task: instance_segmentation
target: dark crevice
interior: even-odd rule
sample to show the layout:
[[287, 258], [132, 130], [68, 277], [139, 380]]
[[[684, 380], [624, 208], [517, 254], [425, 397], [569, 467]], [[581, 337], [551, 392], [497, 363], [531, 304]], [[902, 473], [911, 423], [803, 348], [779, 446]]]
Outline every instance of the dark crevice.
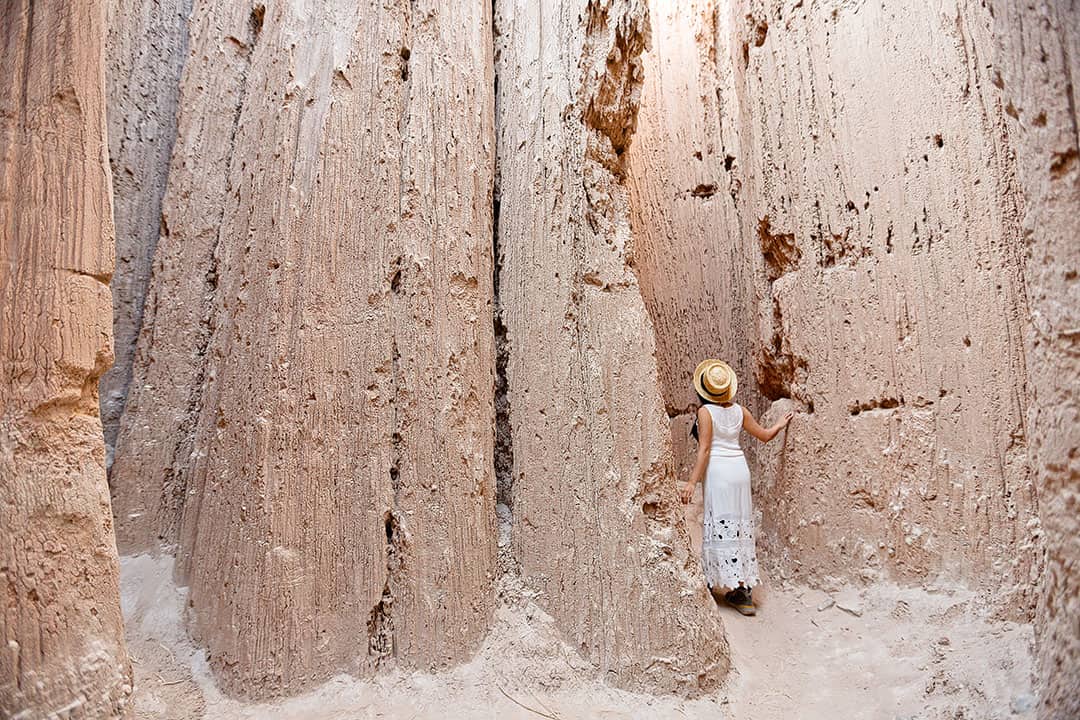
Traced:
[[1049, 170], [1050, 177], [1054, 179], [1060, 179], [1070, 172], [1078, 157], [1080, 157], [1076, 148], [1071, 148], [1063, 152], [1057, 152], [1053, 153]]
[[257, 41], [263, 27], [265, 16], [265, 5], [259, 4], [254, 7], [251, 11], [249, 19], [249, 33], [252, 44]]
[[400, 569], [401, 555], [399, 551], [400, 533], [397, 517], [388, 510], [384, 517], [384, 528], [387, 541], [386, 560], [386, 580], [379, 600], [372, 608], [367, 625], [368, 635], [368, 655], [377, 667], [386, 659], [394, 657], [396, 653], [394, 630], [392, 579]]
[[701, 198], [710, 198], [717, 192], [717, 185], [710, 183], [704, 183], [696, 186], [691, 192], [694, 197]]
[[[390, 425], [388, 474], [390, 489], [389, 506], [382, 518], [386, 547], [386, 561], [384, 587], [377, 603], [373, 606], [368, 623], [368, 653], [370, 661], [377, 666], [396, 655], [395, 624], [393, 609], [395, 592], [399, 587], [404, 557], [405, 534], [399, 510], [403, 486], [401, 472], [405, 443], [402, 432], [404, 423], [400, 407], [405, 400], [408, 385], [404, 372], [398, 338], [399, 319], [405, 316], [404, 300], [411, 277], [405, 271], [406, 257], [400, 252], [391, 259], [386, 280], [390, 292], [386, 298], [390, 328], [390, 372], [389, 403]], [[399, 138], [398, 234], [402, 223], [411, 213], [409, 149], [407, 143], [412, 97], [412, 85], [408, 65], [411, 54], [409, 43], [414, 30], [415, 8], [410, 2], [404, 20], [404, 32], [399, 50], [401, 84], [400, 88], [401, 110], [397, 126]]]
[[112, 273], [97, 273], [75, 268], [71, 268], [67, 270], [76, 275], [87, 277], [95, 281], [107, 286], [109, 285], [112, 277]]
[[400, 266], [401, 258], [397, 257], [392, 265], [392, 273], [390, 279], [390, 289], [393, 294], [400, 294], [401, 290], [402, 270]]
[[802, 256], [797, 244], [796, 239], [793, 233], [772, 233], [770, 216], [766, 215], [758, 221], [758, 238], [765, 263], [767, 279], [771, 282], [785, 274], [796, 269]]
[[496, 194], [493, 204], [494, 211], [492, 240], [494, 305], [493, 312], [493, 327], [495, 347], [495, 386], [494, 390], [495, 428], [494, 462], [496, 483], [496, 502], [513, 510], [513, 449], [508, 390], [508, 368], [510, 347], [499, 294], [499, 280], [502, 264], [498, 230], [499, 216], [499, 201]]
[[754, 47], [762, 47], [766, 41], [768, 29], [768, 24], [764, 19], [756, 22], [753, 28], [754, 38]]
[[[606, 72], [600, 77], [600, 85], [588, 100], [582, 114], [582, 120], [585, 125], [608, 139], [612, 153], [599, 155], [601, 163], [622, 183], [625, 173], [625, 162], [623, 155], [629, 147], [636, 129], [637, 119], [637, 109], [632, 104], [618, 101], [626, 96], [624, 88], [640, 80], [642, 73], [641, 57], [648, 41], [647, 30], [634, 23], [625, 24], [621, 23], [614, 30], [614, 41], [606, 56]], [[609, 20], [607, 7], [600, 3], [589, 2], [587, 10], [586, 37], [606, 27]]]
[[856, 416], [864, 412], [874, 410], [889, 410], [897, 408], [903, 405], [904, 401], [902, 397], [885, 396], [867, 401], [855, 401], [849, 404], [848, 411], [851, 416]]
[[[514, 522], [515, 470], [509, 386], [510, 339], [504, 316], [505, 309], [501, 300], [501, 277], [503, 269], [504, 250], [501, 244], [500, 228], [501, 218], [501, 168], [502, 160], [496, 127], [495, 157], [491, 191], [492, 213], [491, 238], [492, 268], [492, 322], [494, 346], [494, 411], [495, 415], [493, 461], [493, 468], [495, 476], [498, 561], [500, 573], [505, 577], [515, 576], [519, 570], [513, 551], [512, 539]], [[493, 0], [491, 7], [493, 55], [496, 61], [493, 76], [493, 92], [496, 122], [501, 110], [498, 55], [499, 51], [496, 39], [500, 37], [498, 8]]]
[[[400, 431], [400, 419], [396, 401], [391, 400], [391, 419], [393, 430], [390, 437], [390, 460], [388, 472], [391, 492], [391, 508], [386, 510], [382, 518], [386, 547], [386, 562], [384, 586], [379, 601], [373, 606], [368, 623], [368, 655], [376, 667], [396, 655], [393, 609], [394, 591], [403, 561], [402, 544], [404, 539], [397, 510], [402, 487], [400, 469], [403, 441]], [[395, 389], [400, 387], [400, 355], [396, 339], [394, 337], [391, 350], [392, 378]]]
[[763, 345], [759, 351], [755, 377], [760, 392], [770, 400], [795, 399], [809, 406], [812, 400], [804, 393], [800, 392], [800, 384], [806, 376], [808, 365], [806, 359], [794, 354], [784, 340], [783, 331], [783, 318], [779, 300], [773, 297], [772, 337], [770, 345]]

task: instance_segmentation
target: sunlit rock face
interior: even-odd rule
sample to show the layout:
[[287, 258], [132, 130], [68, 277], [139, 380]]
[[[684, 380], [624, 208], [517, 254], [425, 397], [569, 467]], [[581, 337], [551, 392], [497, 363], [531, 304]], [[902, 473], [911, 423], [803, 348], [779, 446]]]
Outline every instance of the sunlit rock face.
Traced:
[[1026, 417], [1032, 402], [1022, 341], [1029, 316], [1024, 273], [1023, 200], [1009, 105], [998, 87], [992, 14], [984, 6], [942, 3], [704, 3], [655, 4], [653, 49], [645, 56], [646, 82], [630, 168], [635, 259], [647, 306], [657, 328], [659, 372], [677, 445], [692, 450], [685, 438], [694, 401], [689, 374], [703, 356], [725, 356], [741, 374], [741, 402], [769, 420], [790, 406], [798, 412], [785, 436], [753, 456], [752, 467], [770, 560], [783, 574], [830, 585], [850, 579], [959, 582], [982, 589], [1011, 617], [1029, 618], [1039, 569], [1036, 510]]
[[131, 670], [124, 643], [118, 591], [118, 569], [98, 404], [98, 380], [112, 361], [112, 309], [108, 283], [113, 269], [113, 221], [106, 139], [103, 65], [104, 13], [102, 2], [52, 3], [13, 0], [0, 6], [0, 141], [0, 467], [0, 573], [5, 610], [0, 615], [0, 717], [125, 717], [130, 714]]

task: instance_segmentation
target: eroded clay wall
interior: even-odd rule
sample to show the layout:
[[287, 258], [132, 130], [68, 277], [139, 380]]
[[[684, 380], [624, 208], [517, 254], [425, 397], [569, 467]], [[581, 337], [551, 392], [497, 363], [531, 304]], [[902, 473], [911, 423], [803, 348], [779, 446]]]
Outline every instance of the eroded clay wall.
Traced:
[[497, 245], [500, 253], [499, 306], [505, 333], [508, 425], [512, 465], [503, 494], [512, 511], [512, 541], [522, 578], [575, 647], [620, 686], [693, 692], [715, 687], [728, 665], [726, 643], [696, 562], [690, 555], [671, 472], [672, 458], [656, 363], [654, 333], [633, 268], [626, 157], [633, 137], [643, 75], [640, 58], [650, 34], [644, 2], [533, 2], [498, 0], [495, 5], [499, 177]]
[[1039, 715], [1046, 720], [1063, 720], [1080, 716], [1080, 459], [1076, 453], [1080, 443], [1080, 285], [1077, 278], [1080, 271], [1080, 116], [1075, 99], [1080, 91], [1080, 4], [1065, 1], [1038, 3], [991, 3], [1000, 56], [996, 81], [1009, 108], [1010, 128], [1018, 154], [1018, 172], [1026, 202], [1022, 226], [1027, 247], [1026, 280], [1032, 318], [1025, 337], [1031, 396], [1027, 426], [1036, 473], [1040, 516], [1046, 554], [1045, 572], [1036, 587], [1039, 597], [1036, 625], [1042, 692]]
[[0, 385], [0, 574], [4, 608], [0, 616], [0, 716], [27, 718], [128, 716], [132, 672], [124, 645], [119, 602], [118, 571], [98, 403], [98, 380], [111, 361], [112, 311], [108, 285], [114, 262], [112, 209], [106, 140], [103, 76], [104, 16], [102, 2], [50, 3], [14, 0], [0, 5], [0, 66], [6, 70], [0, 85], [0, 361], [4, 380]]
[[365, 673], [393, 661], [432, 670], [469, 656], [490, 625], [494, 550], [492, 267], [493, 81], [489, 7], [467, 3], [413, 3], [393, 8], [342, 3], [227, 3], [195, 2], [190, 25], [191, 50], [181, 79], [178, 126], [149, 294], [112, 476], [123, 547], [131, 551], [173, 546], [190, 593], [192, 631], [230, 692], [262, 696], [293, 691], [341, 670]]
[[158, 236], [167, 231], [162, 222], [162, 204], [176, 132], [180, 73], [187, 55], [187, 23], [192, 0], [106, 0], [106, 69], [109, 148], [112, 170], [116, 240], [116, 267], [111, 284], [114, 310], [114, 361], [101, 380], [101, 408], [108, 460], [111, 464], [119, 423], [130, 384], [136, 340], [141, 329], [147, 289]]
[[753, 463], [756, 497], [764, 512], [770, 556], [784, 571], [829, 584], [843, 578], [965, 581], [1027, 609], [1037, 568], [1035, 508], [1024, 419], [1029, 400], [1022, 342], [1028, 311], [1024, 287], [1019, 183], [1007, 126], [1008, 109], [995, 85], [990, 11], [972, 3], [782, 3], [757, 2], [656, 4], [657, 41], [646, 62], [657, 70], [643, 97], [642, 128], [631, 153], [640, 276], [654, 320], [675, 338], [659, 355], [669, 413], [677, 416], [690, 402], [689, 374], [699, 358], [712, 352], [728, 355], [742, 375], [742, 402], [768, 420], [788, 405], [799, 411], [788, 432]]
[[[656, 328], [657, 367], [668, 417], [678, 482], [684, 482], [692, 470], [697, 446], [690, 433], [698, 402], [692, 386], [692, 371], [703, 358], [726, 358], [740, 378], [739, 401], [759, 411], [755, 381], [757, 331], [757, 262], [741, 243], [743, 138], [737, 117], [729, 116], [735, 104], [735, 66], [726, 48], [717, 46], [716, 37], [725, 37], [727, 17], [713, 0], [702, 2], [651, 2], [652, 44], [642, 59], [645, 75], [635, 143], [628, 155], [634, 266], [648, 312]], [[685, 511], [695, 551], [701, 551], [702, 487]], [[744, 448], [752, 464], [756, 448], [751, 444]]]

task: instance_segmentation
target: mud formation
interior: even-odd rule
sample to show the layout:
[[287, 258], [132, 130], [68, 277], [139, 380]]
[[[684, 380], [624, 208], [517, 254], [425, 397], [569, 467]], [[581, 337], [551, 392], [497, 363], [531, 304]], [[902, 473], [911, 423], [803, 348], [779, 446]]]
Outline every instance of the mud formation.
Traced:
[[494, 550], [492, 267], [493, 85], [491, 52], [476, 52], [490, 35], [490, 18], [465, 3], [433, 16], [422, 8], [348, 9], [326, 2], [311, 8], [198, 2], [190, 18], [191, 52], [180, 83], [179, 126], [163, 206], [163, 222], [134, 370], [134, 387], [121, 423], [112, 478], [122, 548], [129, 553], [173, 546], [190, 595], [192, 631], [230, 692], [257, 697], [295, 691], [336, 671], [372, 672], [389, 659], [431, 670], [469, 657], [491, 623]]
[[1045, 569], [1038, 582], [1038, 610], [1035, 623], [1039, 666], [1044, 683], [1039, 710], [1039, 718], [1080, 718], [1080, 452], [1080, 284], [1077, 279], [1080, 265], [1080, 110], [1075, 102], [1080, 89], [1080, 9], [1075, 2], [1014, 3], [992, 2], [1002, 73], [993, 80], [1003, 93], [1018, 156], [1017, 167], [1026, 202], [1021, 229], [1026, 246], [1025, 276], [1031, 315], [1024, 335], [1030, 399], [1026, 426], [1029, 438], [1045, 549]]
[[[327, 2], [308, 14], [277, 6], [195, 3], [189, 23], [191, 50], [179, 84], [179, 118], [151, 279], [111, 476], [122, 551], [173, 551], [190, 594], [192, 632], [231, 693], [264, 697], [300, 689], [341, 669], [367, 675], [388, 662], [431, 670], [468, 658], [488, 629], [495, 600], [495, 385], [501, 386], [503, 499], [513, 514], [514, 564], [582, 654], [622, 684], [693, 692], [714, 686], [727, 669], [725, 646], [680, 527], [656, 383], [626, 398], [605, 372], [609, 353], [625, 358], [629, 381], [655, 376], [648, 319], [622, 249], [629, 237], [623, 156], [633, 133], [648, 26], [645, 5], [581, 4], [580, 13], [496, 4], [498, 42], [492, 47], [492, 15], [462, 6], [349, 11]], [[533, 191], [541, 166], [503, 164], [499, 226], [493, 227], [495, 154], [532, 139], [564, 173]], [[531, 46], [537, 21], [565, 40], [538, 50]], [[555, 356], [578, 356], [565, 379], [550, 374]], [[634, 631], [630, 617], [666, 617], [659, 625]], [[530, 88], [534, 74], [566, 73], [542, 88]], [[533, 112], [548, 115], [549, 137], [536, 134]], [[495, 113], [497, 51], [501, 110]], [[496, 319], [494, 282], [504, 288]], [[495, 327], [503, 350], [496, 363]], [[571, 418], [574, 437], [561, 439]]]
[[119, 605], [118, 564], [107, 485], [97, 383], [112, 360], [112, 304], [108, 285], [113, 268], [112, 194], [107, 158], [103, 64], [104, 12], [101, 2], [46, 3], [21, 0], [0, 5], [0, 66], [8, 72], [0, 85], [0, 356], [4, 379], [0, 387], [0, 557], [3, 606], [0, 618], [0, 717], [126, 717], [132, 686]]
[[361, 3], [186, 0], [83, 2], [75, 9], [22, 0], [3, 7], [2, 161], [2, 452], [4, 616], [0, 708], [11, 713], [122, 716], [132, 687], [118, 608], [116, 552], [173, 556], [189, 632], [226, 694], [248, 700], [295, 694], [340, 673], [380, 677], [391, 669], [441, 671], [475, 657], [502, 607], [540, 606], [546, 625], [596, 674], [619, 688], [705, 697], [730, 670], [728, 641], [707, 593], [676, 491], [693, 454], [691, 370], [703, 356], [726, 357], [740, 374], [740, 400], [766, 421], [791, 408], [798, 414], [780, 442], [748, 450], [763, 527], [759, 552], [771, 576], [826, 590], [881, 581], [931, 588], [962, 587], [1001, 616], [1036, 626], [1044, 720], [1080, 715], [1080, 556], [1076, 242], [1080, 204], [1079, 9], [1067, 0], [1036, 3], [642, 0]]
[[654, 46], [645, 58], [646, 87], [630, 166], [635, 254], [645, 300], [658, 331], [658, 366], [679, 466], [688, 471], [694, 449], [686, 436], [694, 405], [689, 376], [699, 352], [734, 358], [750, 408], [769, 417], [792, 407], [798, 413], [781, 447], [750, 455], [773, 572], [828, 589], [843, 581], [889, 578], [932, 585], [958, 582], [979, 590], [1004, 616], [1034, 620], [1041, 631], [1040, 660], [1048, 679], [1043, 717], [1073, 717], [1080, 692], [1076, 522], [1077, 362], [1071, 333], [1077, 324], [1075, 217], [1078, 203], [1076, 77], [1077, 9], [1066, 2], [1019, 8], [966, 4], [746, 2], [654, 5]]

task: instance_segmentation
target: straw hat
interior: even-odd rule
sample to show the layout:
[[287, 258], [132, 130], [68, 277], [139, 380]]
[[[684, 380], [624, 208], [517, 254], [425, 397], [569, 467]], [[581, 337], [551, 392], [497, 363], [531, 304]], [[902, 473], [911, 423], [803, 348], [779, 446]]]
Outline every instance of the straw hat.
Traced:
[[696, 390], [702, 397], [711, 402], [720, 403], [730, 402], [737, 392], [737, 378], [731, 367], [725, 362], [714, 359], [708, 359], [701, 362], [694, 371], [694, 385]]

